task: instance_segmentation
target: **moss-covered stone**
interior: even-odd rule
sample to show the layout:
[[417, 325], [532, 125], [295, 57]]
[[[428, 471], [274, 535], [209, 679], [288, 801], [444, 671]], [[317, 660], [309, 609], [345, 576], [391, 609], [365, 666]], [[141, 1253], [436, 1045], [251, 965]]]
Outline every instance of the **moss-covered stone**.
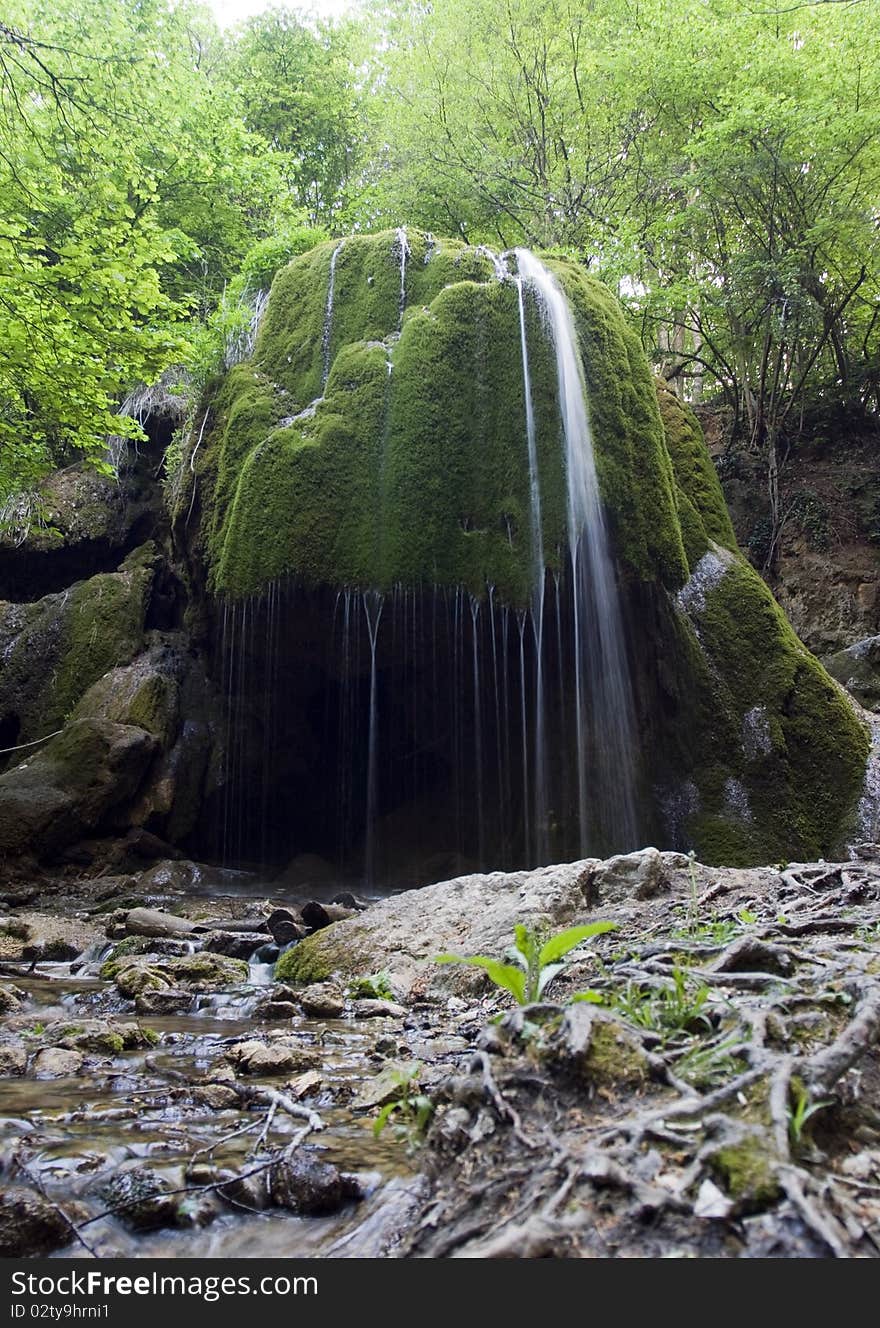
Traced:
[[736, 539], [717, 473], [707, 450], [699, 423], [693, 413], [661, 383], [656, 383], [657, 396], [666, 444], [675, 477], [676, 502], [681, 530], [689, 567], [692, 571], [713, 542], [731, 551], [737, 551]]
[[[386, 589], [394, 585], [463, 587], [479, 598], [492, 586], [499, 600], [519, 607], [529, 601], [535, 570], [517, 287], [497, 279], [488, 256], [476, 249], [410, 232], [404, 270], [400, 234], [388, 232], [321, 245], [296, 259], [277, 276], [252, 360], [230, 371], [211, 402], [211, 429], [197, 455], [200, 548], [213, 590], [244, 598], [289, 575], [299, 584]], [[651, 377], [645, 356], [613, 296], [572, 261], [547, 258], [572, 308], [580, 344], [598, 476], [624, 590], [631, 601], [644, 751], [650, 753], [643, 789], [645, 803], [659, 794], [658, 835], [711, 861], [745, 864], [782, 858], [828, 856], [840, 848], [855, 813], [867, 759], [868, 739], [841, 692], [800, 644], [756, 572], [741, 558], [714, 468], [694, 415]], [[567, 524], [565, 474], [554, 348], [535, 300], [527, 289], [525, 302], [546, 564], [555, 571], [566, 558]], [[282, 959], [283, 975], [318, 982], [338, 968], [324, 941], [311, 940]], [[329, 272], [336, 253], [332, 317], [328, 317]]]
[[[464, 586], [481, 597], [490, 583], [508, 603], [526, 603], [534, 580], [523, 376], [516, 286], [496, 279], [491, 262], [481, 251], [411, 232], [405, 270], [405, 308], [401, 302], [401, 249], [397, 232], [347, 239], [337, 253], [332, 320], [326, 314], [332, 243], [297, 258], [277, 276], [252, 361], [231, 370], [214, 400], [212, 433], [200, 452], [204, 550], [214, 588], [235, 595], [251, 594], [287, 572], [307, 583], [385, 588], [393, 584]], [[688, 575], [676, 513], [673, 479], [647, 363], [614, 298], [575, 264], [557, 260], [552, 265], [571, 302], [580, 334], [601, 485], [614, 525], [620, 558], [631, 574], [678, 587]], [[566, 543], [565, 479], [553, 349], [533, 298], [526, 299], [532, 393], [537, 423], [544, 545], [547, 565], [558, 566]]]
[[700, 797], [686, 819], [687, 836], [703, 860], [734, 865], [791, 858], [830, 857], [840, 851], [860, 798], [869, 746], [869, 737], [842, 691], [801, 644], [760, 576], [740, 557], [715, 544], [696, 565], [691, 579], [678, 598], [680, 625], [689, 639], [688, 666], [691, 707], [678, 717], [678, 741], [689, 745], [690, 774]]
[[776, 1159], [768, 1145], [767, 1139], [750, 1132], [739, 1141], [722, 1147], [712, 1154], [709, 1160], [711, 1168], [724, 1185], [731, 1198], [737, 1201], [738, 1210], [742, 1212], [757, 1212], [767, 1207], [779, 1197], [781, 1189], [776, 1170]]
[[276, 981], [306, 984], [323, 982], [338, 973], [345, 977], [353, 976], [364, 970], [364, 958], [357, 944], [357, 939], [343, 923], [337, 923], [312, 934], [284, 952], [276, 962], [274, 976]]

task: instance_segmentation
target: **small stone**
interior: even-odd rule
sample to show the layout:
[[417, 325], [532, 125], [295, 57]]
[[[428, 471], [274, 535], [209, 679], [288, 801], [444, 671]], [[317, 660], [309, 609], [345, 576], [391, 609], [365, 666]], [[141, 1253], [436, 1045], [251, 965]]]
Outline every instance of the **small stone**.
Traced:
[[335, 1166], [320, 1159], [313, 1150], [303, 1148], [271, 1167], [268, 1180], [273, 1204], [306, 1215], [317, 1216], [336, 1212], [348, 1202], [362, 1197], [362, 1190], [355, 1178], [339, 1171]]
[[307, 987], [298, 994], [298, 1001], [304, 1013], [308, 1016], [319, 1018], [338, 1018], [344, 1013], [344, 996], [338, 987], [331, 983], [317, 983]]
[[23, 1075], [27, 1067], [27, 1053], [23, 1047], [16, 1045], [0, 1046], [0, 1078], [13, 1077]]
[[0, 1257], [30, 1257], [53, 1252], [68, 1244], [72, 1238], [71, 1227], [60, 1210], [29, 1189], [12, 1187], [0, 1191]]
[[192, 933], [195, 929], [195, 924], [189, 920], [160, 910], [144, 908], [135, 908], [128, 912], [124, 920], [125, 930], [129, 934], [151, 937], [174, 937]]
[[84, 1057], [79, 1051], [57, 1047], [49, 1047], [39, 1051], [34, 1059], [32, 1070], [34, 1077], [38, 1079], [48, 1079], [69, 1077], [77, 1075], [82, 1068]]
[[404, 1018], [408, 1013], [405, 1008], [391, 1001], [383, 1000], [363, 999], [354, 1003], [354, 1013], [356, 1018]]
[[399, 1063], [386, 1065], [377, 1075], [362, 1084], [351, 1105], [356, 1109], [372, 1110], [398, 1100], [403, 1096], [407, 1085], [410, 1081], [410, 1073], [412, 1066]]
[[711, 1180], [707, 1179], [701, 1184], [694, 1207], [695, 1216], [706, 1219], [726, 1219], [733, 1210], [734, 1205]]
[[242, 1075], [268, 1076], [295, 1073], [315, 1068], [321, 1059], [316, 1053], [306, 1048], [278, 1043], [268, 1045], [255, 1040], [236, 1044], [226, 1053], [227, 1059], [231, 1061]]

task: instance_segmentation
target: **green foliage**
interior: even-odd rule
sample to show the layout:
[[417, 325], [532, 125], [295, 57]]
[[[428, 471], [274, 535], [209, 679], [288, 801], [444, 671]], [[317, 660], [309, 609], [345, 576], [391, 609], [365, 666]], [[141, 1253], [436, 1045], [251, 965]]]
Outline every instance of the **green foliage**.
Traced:
[[616, 925], [608, 920], [569, 928], [547, 939], [540, 931], [518, 923], [515, 928], [515, 942], [507, 953], [514, 963], [507, 964], [487, 956], [461, 956], [453, 954], [442, 954], [435, 957], [435, 962], [443, 964], [457, 963], [482, 969], [495, 985], [509, 992], [520, 1005], [529, 1005], [539, 1001], [549, 983], [564, 967], [572, 951], [592, 937], [615, 929]]
[[813, 1102], [808, 1091], [800, 1081], [792, 1080], [790, 1092], [790, 1101], [788, 1111], [788, 1130], [791, 1143], [796, 1147], [802, 1143], [807, 1122], [817, 1113], [831, 1105], [831, 1100], [825, 1100]]
[[607, 1003], [633, 1024], [656, 1032], [664, 1045], [679, 1034], [711, 1031], [713, 1027], [709, 988], [690, 975], [684, 968], [677, 966], [673, 969], [672, 981], [649, 987], [629, 981], [623, 989], [610, 992]]
[[394, 1000], [394, 993], [390, 985], [390, 975], [386, 969], [375, 973], [356, 977], [350, 981], [347, 987], [347, 995], [353, 999], [360, 999], [364, 998], [375, 999]]
[[419, 1062], [413, 1062], [401, 1068], [395, 1075], [398, 1095], [380, 1109], [372, 1125], [374, 1135], [377, 1139], [390, 1124], [395, 1137], [413, 1149], [421, 1143], [435, 1112], [435, 1107], [431, 1099], [419, 1089], [418, 1082], [422, 1067]]

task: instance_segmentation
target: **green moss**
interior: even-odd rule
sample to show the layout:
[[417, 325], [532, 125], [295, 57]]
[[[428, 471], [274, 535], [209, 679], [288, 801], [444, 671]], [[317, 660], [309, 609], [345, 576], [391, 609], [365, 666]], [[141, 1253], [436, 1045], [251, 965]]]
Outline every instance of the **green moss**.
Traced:
[[[212, 433], [200, 455], [204, 550], [214, 588], [237, 596], [251, 594], [288, 571], [305, 583], [387, 587], [396, 583], [460, 585], [481, 596], [491, 583], [502, 600], [522, 604], [534, 580], [524, 396], [517, 295], [514, 283], [496, 281], [488, 257], [453, 241], [430, 242], [421, 232], [409, 233], [405, 313], [401, 320], [399, 243], [395, 232], [346, 239], [337, 253], [330, 340], [324, 343], [332, 243], [297, 258], [277, 276], [252, 362], [232, 369], [214, 400]], [[573, 263], [553, 264], [572, 301], [582, 342], [602, 489], [610, 510], [620, 555], [631, 574], [678, 587], [688, 574], [676, 513], [672, 473], [647, 364], [613, 297]], [[538, 432], [544, 547], [549, 566], [559, 562], [566, 539], [565, 479], [554, 353], [534, 300], [526, 297], [530, 366]], [[330, 374], [322, 392], [326, 344]]]
[[283, 953], [275, 965], [274, 974], [275, 981], [308, 984], [325, 981], [336, 973], [340, 973], [347, 977], [363, 972], [365, 960], [351, 934], [351, 928], [339, 931], [345, 924], [337, 923], [310, 935]]
[[647, 1057], [640, 1043], [621, 1025], [611, 1021], [596, 1020], [593, 1025], [589, 1048], [580, 1068], [583, 1075], [589, 1081], [621, 1088], [636, 1089], [644, 1086], [649, 1078]]
[[736, 539], [719, 480], [705, 443], [699, 423], [691, 411], [661, 383], [657, 382], [656, 389], [666, 446], [674, 471], [678, 512], [690, 569], [694, 567], [713, 542], [732, 551], [737, 551]]
[[693, 645], [681, 673], [693, 688], [696, 711], [677, 715], [691, 751], [681, 754], [699, 792], [699, 805], [688, 821], [688, 835], [703, 860], [736, 865], [798, 857], [807, 860], [835, 855], [853, 820], [863, 783], [870, 738], [841, 690], [801, 644], [760, 576], [742, 559], [715, 544], [680, 599]]
[[781, 1189], [776, 1173], [774, 1156], [769, 1152], [766, 1140], [755, 1134], [748, 1134], [740, 1142], [726, 1146], [711, 1155], [710, 1164], [717, 1177], [721, 1180], [731, 1198], [736, 1200], [741, 1211], [750, 1212], [760, 1211], [774, 1202], [780, 1195]]
[[11, 606], [5, 620], [0, 610], [0, 647], [4, 662], [0, 677], [0, 711], [8, 710], [21, 717], [20, 741], [25, 742], [61, 728], [85, 692], [112, 667], [128, 664], [142, 647], [144, 622], [153, 578], [154, 547], [150, 546], [142, 561], [128, 559], [119, 572], [98, 575], [30, 605]]

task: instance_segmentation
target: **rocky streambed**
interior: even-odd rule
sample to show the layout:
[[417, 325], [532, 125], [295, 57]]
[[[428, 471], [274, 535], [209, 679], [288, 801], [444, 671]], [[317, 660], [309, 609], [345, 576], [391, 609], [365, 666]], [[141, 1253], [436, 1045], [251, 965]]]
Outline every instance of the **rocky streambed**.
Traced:
[[[0, 1253], [156, 1257], [876, 1257], [880, 1248], [880, 866], [875, 847], [863, 846], [851, 861], [744, 870], [707, 868], [681, 855], [648, 850], [621, 858], [461, 878], [382, 899], [280, 894], [254, 880], [175, 862], [135, 877], [7, 882], [0, 922]], [[537, 1002], [520, 1007], [478, 969], [434, 962], [441, 951], [502, 957], [518, 923], [545, 936], [599, 919], [615, 927], [574, 950]]]

